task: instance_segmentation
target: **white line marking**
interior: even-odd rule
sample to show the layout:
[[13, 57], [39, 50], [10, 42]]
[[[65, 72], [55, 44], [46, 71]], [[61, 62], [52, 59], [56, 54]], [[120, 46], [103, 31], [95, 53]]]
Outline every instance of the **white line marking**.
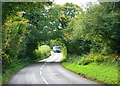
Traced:
[[40, 75], [42, 75], [42, 72], [40, 70]]
[[49, 84], [48, 83], [44, 77], [42, 76], [42, 72], [41, 71], [43, 67], [44, 67], [46, 63], [44, 63], [40, 69], [40, 75], [42, 79], [45, 83], [45, 84]]
[[42, 70], [42, 67], [39, 69]]
[[46, 84], [48, 84], [48, 83], [45, 79], [44, 77], [41, 77]]
[[42, 69], [44, 66], [45, 65], [42, 65]]
[[44, 66], [43, 64], [41, 68], [40, 69], [41, 71]]

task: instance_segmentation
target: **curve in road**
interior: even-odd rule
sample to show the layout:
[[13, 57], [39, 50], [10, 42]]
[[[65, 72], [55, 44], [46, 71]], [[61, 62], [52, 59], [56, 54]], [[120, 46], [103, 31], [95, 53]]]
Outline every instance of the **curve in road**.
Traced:
[[96, 83], [86, 79], [82, 78], [76, 74], [73, 73], [69, 71], [61, 66], [60, 62], [62, 58], [62, 53], [55, 53], [51, 52], [51, 56], [49, 58], [42, 60], [37, 63], [31, 65], [24, 68], [17, 73], [10, 79], [9, 84], [98, 84]]

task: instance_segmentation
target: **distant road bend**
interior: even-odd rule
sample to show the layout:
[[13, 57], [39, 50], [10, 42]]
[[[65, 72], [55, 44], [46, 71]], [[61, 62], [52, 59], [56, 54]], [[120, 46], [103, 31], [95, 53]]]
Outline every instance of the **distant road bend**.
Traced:
[[22, 69], [12, 77], [8, 83], [9, 84], [96, 84], [96, 83], [86, 79], [82, 78], [76, 74], [73, 73], [62, 67], [60, 63], [59, 62], [61, 61], [62, 57], [62, 53], [55, 53], [51, 52], [51, 56], [49, 58], [42, 60], [37, 63], [33, 64]]

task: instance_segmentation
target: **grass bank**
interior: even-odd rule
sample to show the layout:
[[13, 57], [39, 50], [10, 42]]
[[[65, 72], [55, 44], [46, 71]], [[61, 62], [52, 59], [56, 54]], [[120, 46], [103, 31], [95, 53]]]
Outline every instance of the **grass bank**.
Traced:
[[0, 86], [2, 85], [2, 74], [0, 74]]
[[111, 64], [107, 64], [101, 63], [99, 64], [95, 63], [91, 63], [87, 65], [80, 65], [73, 63], [67, 62], [63, 62], [62, 65], [67, 69], [78, 74], [82, 75], [87, 78], [89, 78], [93, 80], [98, 81], [102, 83], [109, 84], [118, 84], [118, 69], [117, 65]]
[[12, 63], [8, 69], [6, 69], [2, 75], [2, 84], [6, 84], [13, 75], [21, 69], [30, 64], [32, 62], [24, 61], [19, 61], [21, 62], [16, 62]]

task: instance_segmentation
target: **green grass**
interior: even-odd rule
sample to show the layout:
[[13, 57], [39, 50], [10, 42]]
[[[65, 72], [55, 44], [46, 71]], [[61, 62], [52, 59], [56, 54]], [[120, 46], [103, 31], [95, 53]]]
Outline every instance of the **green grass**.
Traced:
[[2, 85], [2, 74], [0, 74], [0, 86]]
[[22, 61], [24, 62], [16, 63], [16, 62], [12, 64], [11, 64], [10, 68], [9, 68], [4, 71], [6, 72], [2, 74], [2, 84], [6, 84], [12, 76], [13, 75], [21, 69], [30, 64], [31, 63], [24, 61], [26, 62]]
[[96, 80], [103, 83], [108, 84], [118, 84], [118, 67], [116, 65], [104, 64], [102, 63], [98, 65], [99, 64], [93, 63], [86, 65], [78, 65], [74, 63], [64, 62], [62, 64], [65, 68], [78, 74], [84, 75], [86, 77], [91, 79]]

